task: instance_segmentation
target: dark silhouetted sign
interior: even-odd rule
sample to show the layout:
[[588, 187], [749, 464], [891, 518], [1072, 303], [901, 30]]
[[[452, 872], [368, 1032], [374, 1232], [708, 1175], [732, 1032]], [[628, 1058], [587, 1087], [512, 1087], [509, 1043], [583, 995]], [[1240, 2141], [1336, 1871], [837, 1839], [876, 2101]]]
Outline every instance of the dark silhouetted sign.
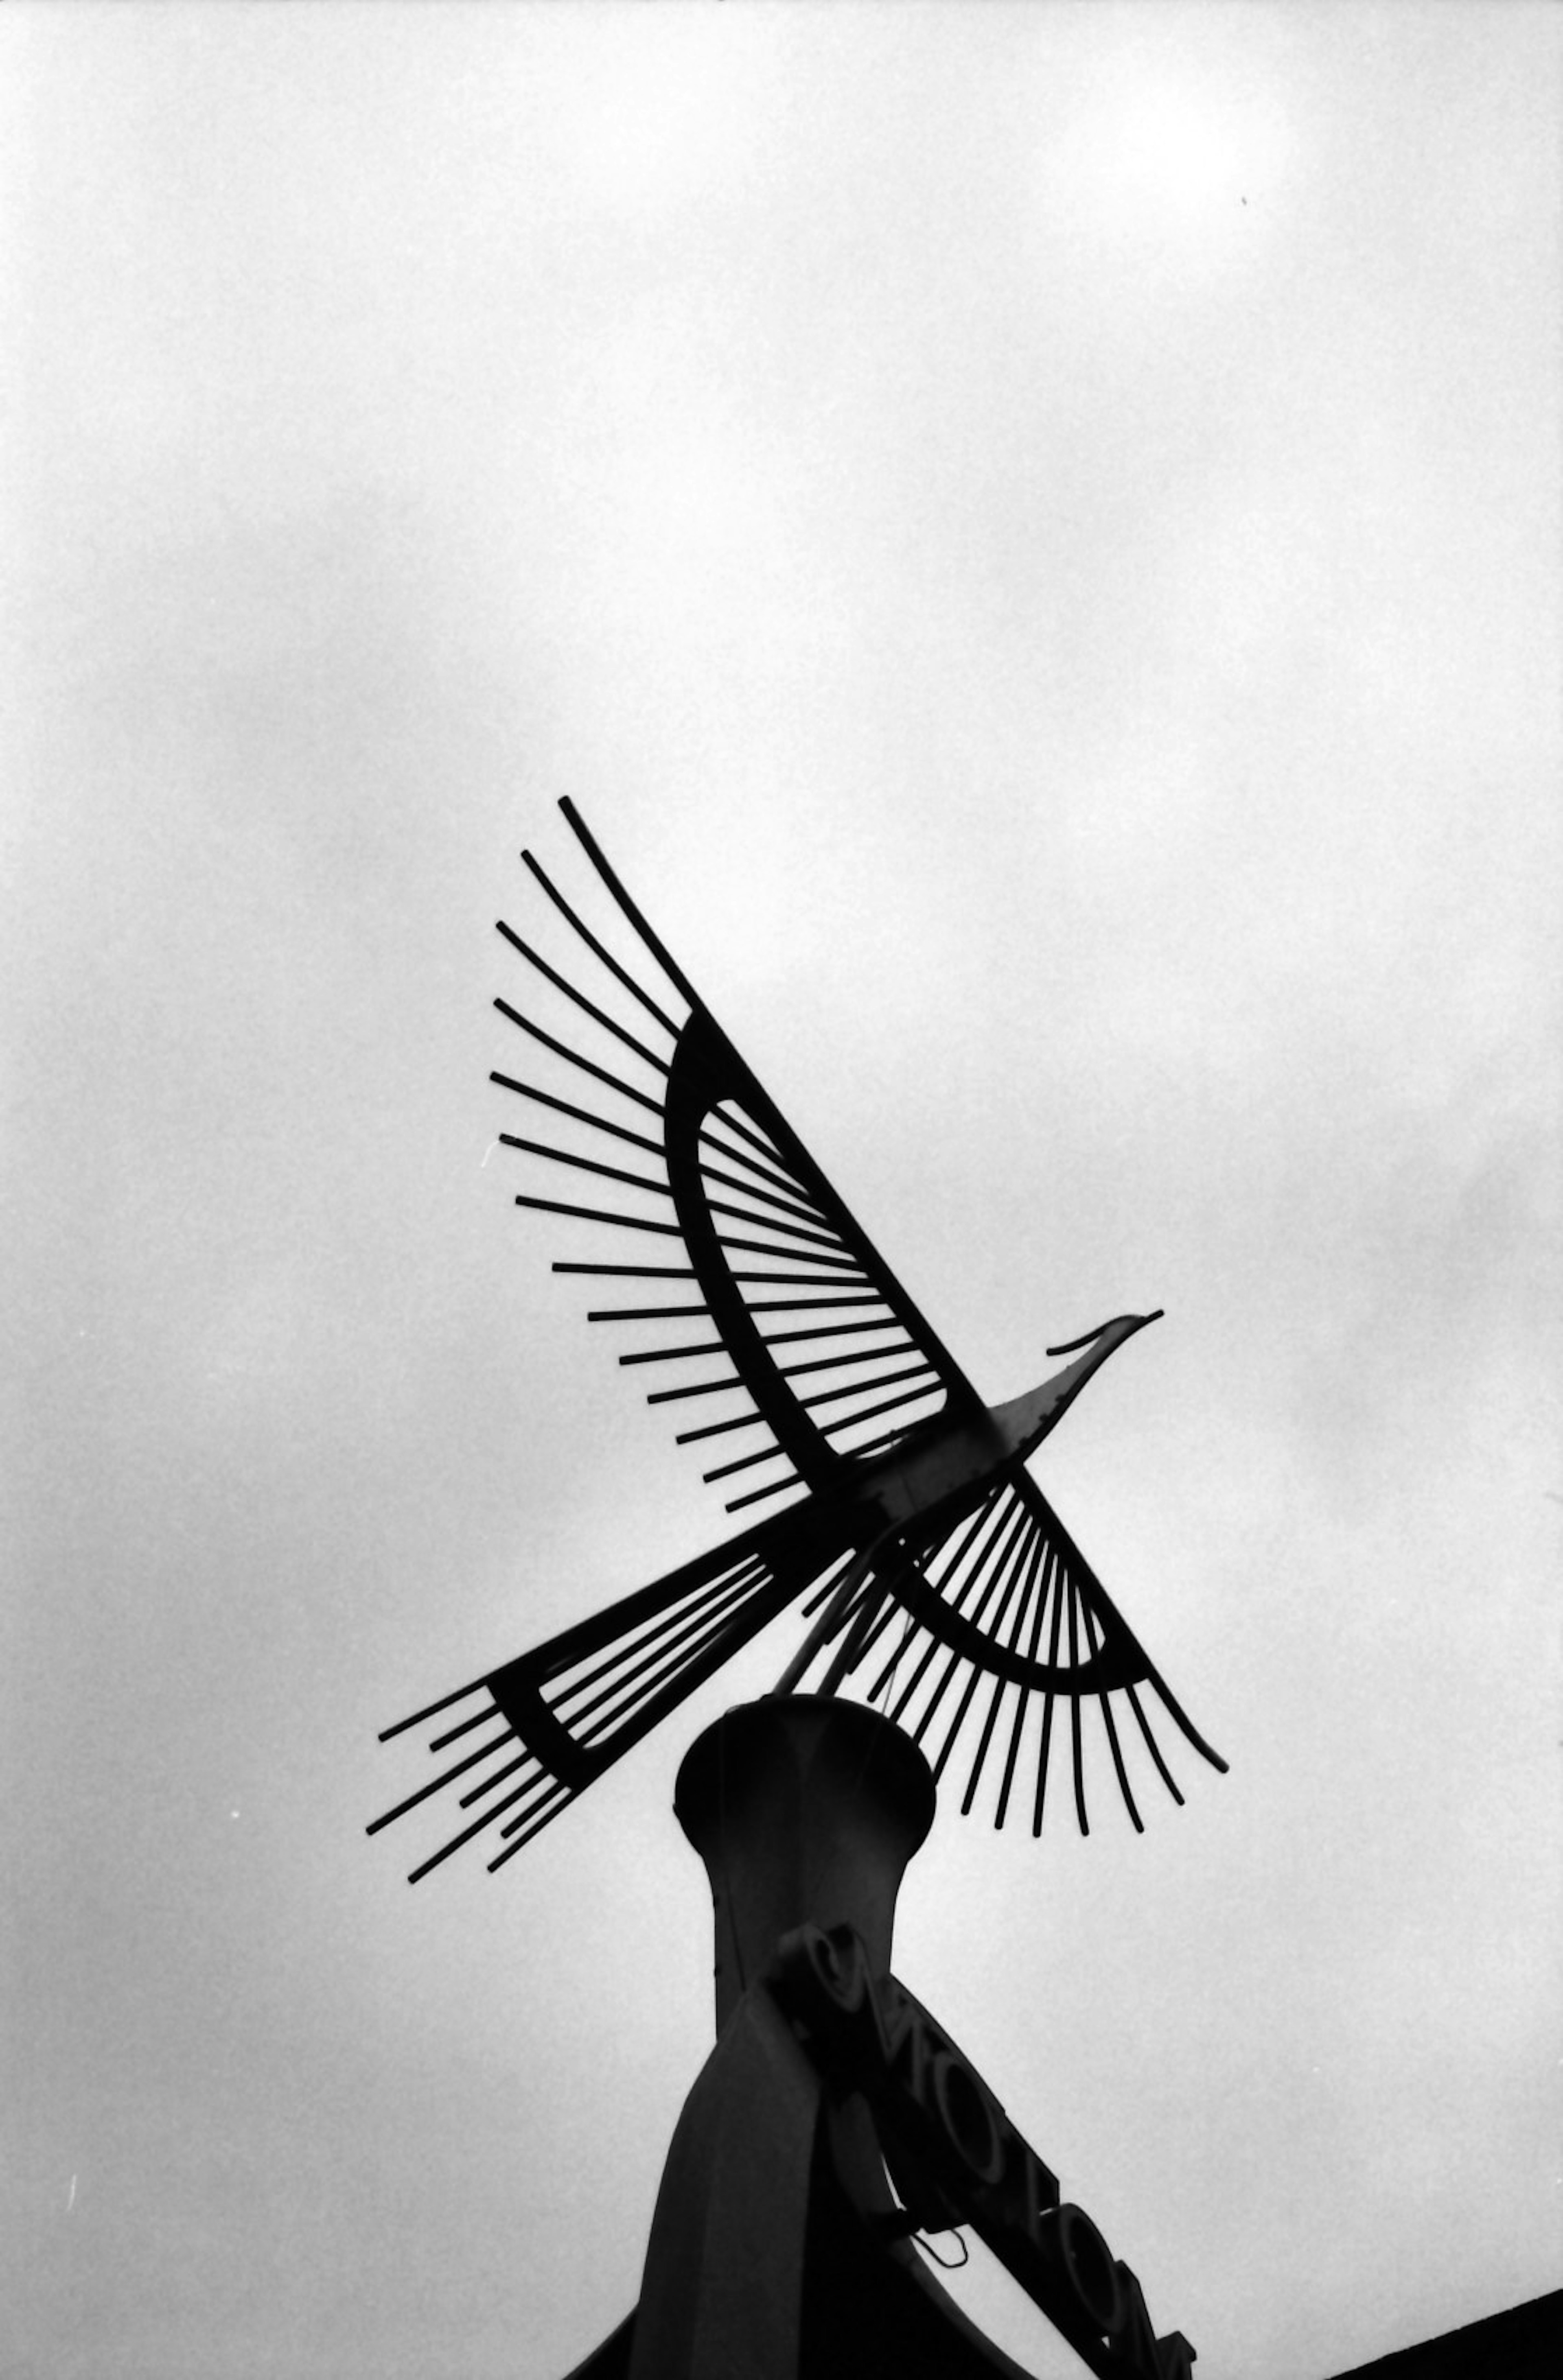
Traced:
[[872, 2107], [890, 2173], [915, 2227], [939, 2228], [967, 2222], [1102, 2380], [1187, 2380], [1196, 2352], [1179, 2332], [1156, 2338], [1139, 2282], [1081, 2207], [1061, 2201], [1056, 2179], [1011, 2123], [994, 2093], [931, 2014], [893, 1976], [873, 1977], [862, 1944], [849, 1925], [824, 1930], [812, 1924], [791, 1930], [779, 1946], [774, 1987], [810, 2053], [833, 2082], [861, 2092]]

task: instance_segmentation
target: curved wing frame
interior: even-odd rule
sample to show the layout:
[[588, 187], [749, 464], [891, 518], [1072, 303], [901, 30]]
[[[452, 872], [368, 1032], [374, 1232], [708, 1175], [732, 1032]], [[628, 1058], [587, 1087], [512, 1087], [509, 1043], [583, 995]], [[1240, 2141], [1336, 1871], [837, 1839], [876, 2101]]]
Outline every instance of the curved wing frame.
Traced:
[[[640, 1011], [633, 1032], [502, 921], [498, 930], [531, 966], [652, 1075], [650, 1090], [560, 1040], [503, 998], [495, 1005], [527, 1034], [641, 1111], [633, 1126], [497, 1070], [492, 1080], [587, 1127], [588, 1139], [573, 1149], [505, 1132], [505, 1146], [605, 1179], [656, 1203], [649, 1211], [595, 1208], [527, 1191], [516, 1196], [521, 1206], [674, 1241], [681, 1265], [556, 1260], [554, 1271], [688, 1285], [679, 1304], [599, 1307], [588, 1319], [625, 1324], [685, 1318], [710, 1323], [716, 1337], [635, 1350], [618, 1359], [625, 1365], [685, 1365], [722, 1355], [731, 1369], [702, 1372], [650, 1392], [647, 1402], [671, 1404], [740, 1392], [748, 1403], [679, 1433], [680, 1444], [747, 1433], [741, 1451], [702, 1475], [711, 1483], [758, 1471], [768, 1474], [727, 1500], [732, 1512], [798, 1488], [820, 1493], [849, 1475], [850, 1467], [939, 1416], [973, 1418], [983, 1411], [976, 1391], [631, 900], [569, 801], [559, 805], [603, 886], [687, 1014], [678, 1021], [608, 949], [527, 852], [527, 868], [610, 983], [631, 994]], [[628, 1145], [661, 1162], [661, 1174], [606, 1161]], [[669, 1045], [665, 1056], [639, 1029], [644, 1018]]]

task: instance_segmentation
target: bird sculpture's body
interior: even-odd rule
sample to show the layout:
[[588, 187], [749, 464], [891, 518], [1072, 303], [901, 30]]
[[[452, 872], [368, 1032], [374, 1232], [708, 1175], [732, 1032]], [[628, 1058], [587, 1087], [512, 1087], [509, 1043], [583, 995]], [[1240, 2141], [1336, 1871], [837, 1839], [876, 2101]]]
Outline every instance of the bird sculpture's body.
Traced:
[[969, 1811], [995, 1734], [1006, 1748], [995, 1822], [1007, 1815], [1030, 1709], [1040, 1706], [1032, 1822], [1041, 1831], [1056, 1705], [1068, 1704], [1076, 1815], [1087, 1828], [1081, 1710], [1097, 1700], [1116, 1776], [1135, 1827], [1141, 1827], [1110, 1697], [1120, 1693], [1159, 1775], [1180, 1802], [1137, 1690], [1151, 1687], [1189, 1741], [1218, 1769], [1226, 1766], [1193, 1730], [1024, 1466], [1105, 1356], [1155, 1316], [1121, 1318], [1049, 1354], [1075, 1358], [1036, 1390], [994, 1409], [983, 1404], [635, 907], [568, 801], [561, 806], [599, 879], [671, 992], [653, 998], [524, 853], [531, 875], [594, 962], [592, 999], [502, 922], [499, 930], [573, 1017], [589, 1019], [592, 1057], [501, 1000], [495, 1004], [547, 1056], [570, 1097], [500, 1073], [493, 1080], [558, 1119], [551, 1144], [503, 1135], [517, 1151], [614, 1183], [620, 1204], [610, 1211], [524, 1193], [517, 1204], [656, 1238], [671, 1262], [559, 1261], [554, 1270], [639, 1285], [638, 1303], [595, 1309], [588, 1318], [629, 1328], [682, 1320], [711, 1334], [671, 1345], [634, 1344], [618, 1361], [677, 1367], [649, 1400], [718, 1413], [679, 1434], [681, 1443], [737, 1437], [744, 1450], [704, 1473], [713, 1483], [761, 1474], [728, 1501], [728, 1512], [772, 1506], [711, 1551], [386, 1730], [440, 1722], [430, 1751], [463, 1746], [454, 1764], [375, 1821], [371, 1832], [447, 1790], [463, 1814], [458, 1832], [413, 1871], [414, 1880], [479, 1833], [498, 1826], [497, 1868], [772, 1619], [796, 1601], [815, 1622], [776, 1691], [798, 1690], [817, 1662], [826, 1694], [861, 1677], [869, 1697], [921, 1741], [945, 1712], [935, 1778], [987, 1683], [963, 1807]]

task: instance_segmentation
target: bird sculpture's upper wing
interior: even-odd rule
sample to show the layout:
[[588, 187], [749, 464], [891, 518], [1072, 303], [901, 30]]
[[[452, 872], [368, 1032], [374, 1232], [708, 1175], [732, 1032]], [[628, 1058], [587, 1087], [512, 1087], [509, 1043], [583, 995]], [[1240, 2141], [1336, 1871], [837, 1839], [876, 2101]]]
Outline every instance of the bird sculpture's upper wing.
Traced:
[[[529, 1039], [527, 1075], [495, 1071], [493, 1080], [546, 1113], [549, 1139], [505, 1132], [505, 1145], [591, 1184], [611, 1184], [611, 1208], [528, 1187], [516, 1201], [615, 1234], [605, 1255], [556, 1261], [555, 1271], [592, 1277], [629, 1301], [593, 1307], [588, 1318], [618, 1326], [632, 1336], [620, 1365], [653, 1366], [649, 1403], [668, 1405], [683, 1425], [677, 1436], [714, 1459], [702, 1476], [730, 1488], [728, 1512], [840, 1483], [856, 1462], [940, 1414], [981, 1413], [975, 1391], [630, 900], [568, 801], [560, 806], [617, 914], [611, 930], [630, 929], [640, 949], [632, 965], [617, 956], [527, 852], [522, 858], [571, 940], [568, 972], [503, 921], [498, 929], [532, 973], [526, 1010], [503, 998], [495, 1004]], [[546, 1188], [573, 1191], [556, 1172]]]
[[1048, 1501], [1022, 1466], [1011, 1466], [974, 1495], [954, 1524], [945, 1512], [922, 1536], [914, 1529], [883, 1548], [836, 1633], [846, 1652], [836, 1659], [861, 1694], [927, 1745], [935, 1780], [941, 1777], [963, 1731], [977, 1733], [961, 1808], [970, 1813], [991, 1747], [1004, 1751], [994, 1823], [1002, 1827], [1010, 1805], [1033, 1696], [1038, 1702], [1032, 1814], [1033, 1833], [1042, 1829], [1056, 1705], [1068, 1703], [1075, 1809], [1081, 1832], [1088, 1831], [1082, 1730], [1084, 1706], [1096, 1703], [1118, 1787], [1135, 1828], [1142, 1831], [1118, 1724], [1131, 1715], [1154, 1767], [1176, 1802], [1183, 1799], [1154, 1735], [1142, 1688], [1153, 1690], [1189, 1742], [1219, 1770], [1227, 1765], [1194, 1730]]

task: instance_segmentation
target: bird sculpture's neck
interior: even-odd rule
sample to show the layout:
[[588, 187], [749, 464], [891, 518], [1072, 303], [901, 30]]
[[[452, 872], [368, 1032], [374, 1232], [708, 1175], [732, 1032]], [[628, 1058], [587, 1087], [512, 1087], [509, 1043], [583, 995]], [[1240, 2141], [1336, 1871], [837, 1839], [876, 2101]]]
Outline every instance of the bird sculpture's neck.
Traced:
[[1117, 1317], [1084, 1340], [1050, 1351], [1060, 1354], [1081, 1349], [1072, 1363], [1038, 1387], [989, 1410], [989, 1417], [1004, 1439], [1007, 1453], [1023, 1461], [1055, 1426], [1091, 1377], [1115, 1350], [1142, 1328], [1160, 1318], [1160, 1308], [1149, 1315]]
[[922, 1517], [1027, 1457], [1054, 1427], [1094, 1371], [1119, 1344], [1157, 1316], [1120, 1317], [1082, 1341], [1051, 1353], [1081, 1351], [1075, 1361], [1041, 1386], [999, 1406], [982, 1409], [952, 1425], [937, 1419], [882, 1457], [857, 1488], [887, 1527]]

